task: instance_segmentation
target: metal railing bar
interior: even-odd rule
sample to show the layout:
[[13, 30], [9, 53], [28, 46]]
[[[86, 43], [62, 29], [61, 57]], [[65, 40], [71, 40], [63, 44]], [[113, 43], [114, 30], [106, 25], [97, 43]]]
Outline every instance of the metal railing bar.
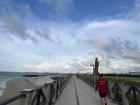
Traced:
[[0, 102], [0, 105], [6, 105], [15, 101], [21, 98], [26, 97], [26, 95], [24, 94], [20, 94], [18, 95], [6, 100], [7, 101]]

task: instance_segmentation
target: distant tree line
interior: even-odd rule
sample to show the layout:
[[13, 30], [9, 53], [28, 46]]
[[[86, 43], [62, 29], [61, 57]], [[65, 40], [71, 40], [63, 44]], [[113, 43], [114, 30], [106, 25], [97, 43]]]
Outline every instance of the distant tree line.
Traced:
[[140, 79], [140, 75], [136, 75], [124, 74], [115, 74], [111, 73], [107, 73], [103, 75], [108, 76], [116, 76], [117, 75], [119, 77], [139, 77]]

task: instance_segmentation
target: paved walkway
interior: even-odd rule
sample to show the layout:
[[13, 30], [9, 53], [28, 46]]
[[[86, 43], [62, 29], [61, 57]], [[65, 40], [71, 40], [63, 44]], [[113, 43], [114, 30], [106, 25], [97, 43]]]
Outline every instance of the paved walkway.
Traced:
[[[94, 91], [94, 88], [88, 85], [84, 82], [82, 80], [75, 78], [77, 77], [72, 77], [71, 79], [65, 88], [55, 104], [56, 105], [101, 105], [100, 102], [99, 96], [97, 92]], [[113, 103], [109, 100], [108, 101], [108, 105], [118, 105]]]

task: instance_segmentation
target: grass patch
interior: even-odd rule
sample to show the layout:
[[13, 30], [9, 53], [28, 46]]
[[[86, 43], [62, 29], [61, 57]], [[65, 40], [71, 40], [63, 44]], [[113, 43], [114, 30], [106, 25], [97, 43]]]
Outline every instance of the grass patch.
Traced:
[[[111, 81], [115, 83], [124, 83], [128, 85], [133, 86], [140, 87], [140, 78], [138, 77], [126, 77], [118, 76], [117, 78], [114, 76], [105, 76], [105, 79], [109, 81]], [[128, 98], [129, 102], [134, 104], [135, 103], [138, 105], [140, 105], [140, 96], [137, 92], [136, 95], [136, 99], [134, 99], [133, 94], [131, 91], [130, 94], [129, 93]], [[119, 97], [121, 100], [121, 90], [119, 87], [118, 92], [118, 93], [120, 97]], [[115, 89], [112, 89], [113, 94], [116, 96], [117, 93]]]
[[131, 94], [133, 93], [129, 94], [128, 98], [129, 96], [129, 101], [133, 103], [137, 103], [135, 104], [140, 105], [140, 95], [137, 94], [136, 97], [136, 99], [133, 98], [133, 94]]
[[116, 83], [125, 83], [131, 85], [136, 85], [140, 86], [140, 78], [138, 77], [117, 77], [117, 78], [113, 76], [105, 76], [105, 79]]

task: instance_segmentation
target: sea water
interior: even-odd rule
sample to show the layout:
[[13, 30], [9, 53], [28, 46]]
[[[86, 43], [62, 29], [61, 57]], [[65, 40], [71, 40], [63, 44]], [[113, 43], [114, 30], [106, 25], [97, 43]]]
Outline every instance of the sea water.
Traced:
[[0, 96], [6, 87], [6, 82], [11, 79], [16, 78], [18, 78], [22, 76], [23, 74], [24, 73], [14, 72], [0, 72]]

